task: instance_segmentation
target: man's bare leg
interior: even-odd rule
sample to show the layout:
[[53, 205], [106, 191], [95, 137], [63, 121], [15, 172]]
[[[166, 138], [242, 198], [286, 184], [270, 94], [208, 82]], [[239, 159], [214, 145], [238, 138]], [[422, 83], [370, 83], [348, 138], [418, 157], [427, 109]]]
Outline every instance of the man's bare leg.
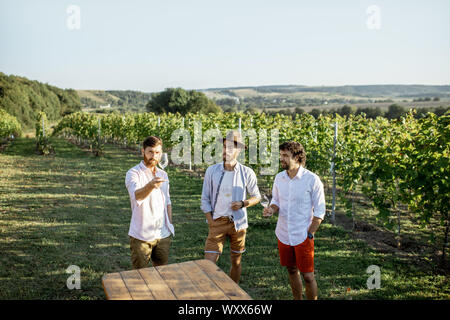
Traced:
[[305, 281], [305, 286], [306, 296], [308, 300], [317, 300], [318, 287], [314, 276], [314, 272], [309, 272], [311, 273], [302, 273], [302, 276]]
[[240, 283], [239, 282], [241, 274], [241, 265], [242, 253], [239, 253], [231, 252], [231, 265], [230, 276], [236, 283]]
[[292, 267], [287, 266], [289, 267], [286, 267], [289, 275], [289, 281], [292, 291], [294, 299], [295, 300], [302, 300], [302, 292], [303, 288], [302, 287], [302, 283], [299, 272], [298, 268], [296, 266]]

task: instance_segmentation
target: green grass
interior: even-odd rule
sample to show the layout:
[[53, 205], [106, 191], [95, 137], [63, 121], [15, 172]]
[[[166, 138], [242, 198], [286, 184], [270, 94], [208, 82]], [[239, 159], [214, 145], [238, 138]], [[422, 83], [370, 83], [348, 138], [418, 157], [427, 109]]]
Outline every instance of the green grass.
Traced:
[[[104, 157], [98, 158], [60, 139], [51, 140], [57, 154], [46, 157], [34, 153], [34, 139], [20, 138], [8, 147], [0, 157], [0, 299], [105, 299], [100, 278], [107, 273], [131, 269], [128, 231], [131, 212], [128, 194], [124, 185], [125, 172], [141, 160], [137, 155], [106, 145]], [[389, 254], [376, 252], [361, 241], [353, 239], [351, 234], [341, 228], [332, 226], [325, 221], [316, 235], [315, 264], [320, 299], [450, 299], [450, 290], [446, 276], [419, 269], [410, 261], [402, 260]], [[276, 217], [267, 220], [261, 218], [261, 205], [249, 209], [249, 226], [240, 285], [255, 299], [292, 299], [286, 270], [279, 265], [275, 233]], [[175, 236], [172, 244], [169, 263], [203, 258], [204, 243], [208, 232], [203, 213], [199, 209], [202, 180], [189, 176], [175, 168], [169, 167]], [[71, 264], [81, 267], [81, 290], [69, 290], [66, 286], [66, 281], [69, 276], [65, 271]], [[369, 265], [378, 265], [381, 269], [381, 290], [368, 290], [366, 284], [368, 276], [366, 270]], [[227, 243], [218, 264], [227, 273], [230, 266], [229, 247]]]

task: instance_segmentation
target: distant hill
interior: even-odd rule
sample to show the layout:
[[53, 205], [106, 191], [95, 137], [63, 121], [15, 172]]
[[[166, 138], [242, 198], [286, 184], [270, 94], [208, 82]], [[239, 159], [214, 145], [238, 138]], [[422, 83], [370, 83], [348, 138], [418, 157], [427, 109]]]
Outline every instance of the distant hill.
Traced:
[[49, 120], [57, 120], [66, 114], [81, 110], [82, 106], [78, 95], [76, 91], [72, 89], [63, 89], [36, 81], [30, 80], [26, 78], [13, 75], [6, 75], [0, 71], [0, 108], [5, 110], [10, 114], [16, 117], [24, 128], [29, 128], [34, 127], [36, 119], [37, 113], [44, 110]]
[[416, 101], [431, 101], [432, 106], [441, 103], [448, 104], [450, 100], [450, 85], [437, 86], [433, 85], [357, 85], [335, 86], [314, 86], [292, 85], [268, 85], [266, 86], [256, 86], [213, 88], [198, 90], [203, 92], [225, 110], [244, 110], [249, 108], [263, 110], [287, 109], [299, 107], [309, 109], [343, 105], [347, 104], [357, 106], [371, 106], [382, 103], [388, 104], [397, 103], [408, 105]]
[[147, 104], [151, 97], [151, 93], [146, 93], [138, 91], [124, 90], [108, 90], [104, 91], [98, 90], [79, 90], [77, 91], [84, 108], [91, 109], [96, 109], [102, 107], [105, 109], [117, 110], [123, 112], [144, 112], [146, 104]]
[[[309, 108], [328, 105], [342, 105], [346, 104], [370, 106], [375, 103], [379, 106], [383, 104], [412, 102], [416, 99], [433, 99], [448, 103], [450, 99], [450, 85], [437, 86], [433, 85], [362, 85], [328, 86], [280, 85], [268, 85], [264, 86], [251, 86], [198, 89], [223, 108], [239, 106], [241, 111], [250, 107], [261, 109], [265, 108], [270, 109], [304, 107]], [[78, 94], [85, 110], [99, 112], [117, 111], [122, 112], [146, 112], [145, 107], [153, 93], [128, 90], [77, 90]]]
[[[245, 110], [250, 108], [262, 110], [270, 110], [291, 109], [300, 107], [307, 111], [313, 108], [326, 108], [337, 107], [349, 104], [354, 106], [369, 107], [377, 106], [386, 109], [391, 103], [398, 103], [408, 107], [412, 104], [435, 107], [450, 104], [450, 85], [361, 85], [327, 86], [281, 85], [252, 86], [197, 89], [225, 110]], [[19, 76], [5, 74], [0, 71], [0, 108], [17, 118], [24, 128], [34, 127], [36, 116], [39, 111], [44, 111], [50, 121], [58, 120], [66, 114], [82, 110], [98, 112], [108, 112], [112, 111], [127, 112], [147, 112], [145, 107], [151, 98], [152, 93], [130, 90], [85, 90], [63, 89]]]
[[450, 85], [364, 85], [327, 86], [314, 87], [314, 86], [287, 85], [269, 85], [267, 86], [241, 87], [215, 88], [204, 89], [198, 91], [211, 92], [219, 92], [227, 94], [233, 93], [245, 90], [250, 90], [259, 93], [278, 93], [282, 94], [305, 93], [310, 92], [336, 94], [359, 97], [374, 98], [380, 97], [393, 98], [410, 98], [427, 96], [431, 97], [450, 98]]

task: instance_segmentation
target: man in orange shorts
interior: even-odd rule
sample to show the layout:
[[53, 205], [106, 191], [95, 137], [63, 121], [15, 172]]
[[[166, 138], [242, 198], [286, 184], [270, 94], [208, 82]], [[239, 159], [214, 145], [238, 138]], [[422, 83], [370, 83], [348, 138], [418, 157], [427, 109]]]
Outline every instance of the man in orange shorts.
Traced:
[[203, 186], [201, 201], [201, 209], [205, 213], [209, 228], [209, 232], [205, 246], [205, 258], [216, 263], [223, 249], [223, 245], [226, 239], [230, 238], [231, 260], [231, 264], [230, 277], [238, 284], [241, 272], [241, 263], [242, 253], [245, 252], [245, 244], [246, 230], [248, 225], [246, 208], [257, 204], [260, 200], [260, 195], [257, 183], [256, 175], [252, 169], [239, 163], [237, 159], [240, 152], [245, 146], [242, 141], [241, 134], [237, 131], [230, 131], [223, 143], [223, 162], [210, 166], [206, 171]]
[[268, 217], [275, 213], [279, 215], [275, 232], [278, 239], [278, 246], [281, 266], [286, 266], [289, 276], [289, 280], [293, 295], [296, 300], [302, 299], [302, 282], [299, 274], [299, 270], [305, 282], [307, 300], [317, 300], [317, 285], [314, 275], [314, 235], [325, 216], [325, 202], [323, 185], [318, 176], [305, 168], [306, 157], [304, 147], [298, 142], [289, 141], [280, 145], [280, 160], [283, 171], [277, 174], [274, 180], [271, 205], [263, 210], [263, 216]]

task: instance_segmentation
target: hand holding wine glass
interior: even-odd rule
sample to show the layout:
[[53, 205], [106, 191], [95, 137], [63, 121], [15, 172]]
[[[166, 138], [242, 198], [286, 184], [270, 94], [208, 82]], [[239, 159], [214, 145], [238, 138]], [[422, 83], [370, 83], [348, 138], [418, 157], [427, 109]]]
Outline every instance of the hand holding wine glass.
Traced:
[[269, 204], [269, 200], [267, 196], [264, 194], [262, 194], [262, 197], [260, 203], [264, 208], [267, 208]]
[[265, 194], [263, 194], [260, 202], [263, 207], [264, 207], [263, 212], [263, 217], [269, 217], [273, 215], [273, 210], [269, 205], [270, 202], [268, 198]]

